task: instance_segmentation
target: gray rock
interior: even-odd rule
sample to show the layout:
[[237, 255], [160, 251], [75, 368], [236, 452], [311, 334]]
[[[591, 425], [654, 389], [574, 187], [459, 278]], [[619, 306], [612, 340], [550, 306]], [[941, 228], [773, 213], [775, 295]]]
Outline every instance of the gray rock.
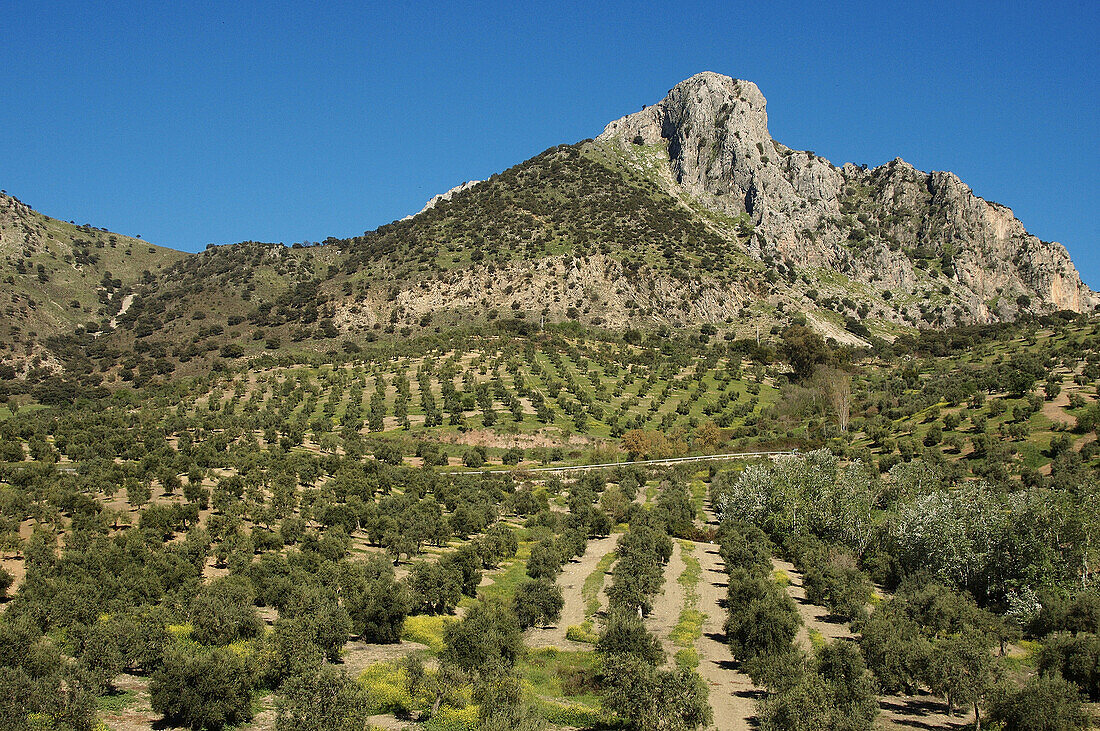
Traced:
[[927, 315], [925, 291], [944, 296], [935, 324], [1003, 319], [1023, 310], [1039, 312], [1055, 310], [1092, 311], [1100, 302], [1100, 297], [1083, 283], [1064, 246], [1032, 237], [1007, 207], [980, 198], [951, 172], [921, 172], [899, 158], [871, 170], [848, 162], [839, 168], [811, 152], [793, 150], [773, 140], [768, 130], [765, 98], [755, 84], [706, 71], [677, 84], [660, 103], [610, 123], [596, 141], [628, 149], [637, 144], [667, 146], [669, 184], [714, 211], [733, 216], [748, 214], [756, 230], [744, 248], [761, 260], [785, 259], [801, 269], [830, 269], [879, 292], [908, 295], [916, 301], [895, 300], [886, 314], [898, 320]]

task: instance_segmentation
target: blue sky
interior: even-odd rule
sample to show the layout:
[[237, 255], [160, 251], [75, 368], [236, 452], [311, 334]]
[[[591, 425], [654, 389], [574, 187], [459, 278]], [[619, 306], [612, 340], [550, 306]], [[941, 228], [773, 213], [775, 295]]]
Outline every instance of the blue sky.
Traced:
[[184, 250], [248, 239], [291, 242], [357, 234], [418, 210], [428, 197], [466, 180], [486, 177], [556, 144], [596, 136], [607, 122], [658, 100], [677, 82], [703, 69], [755, 81], [768, 99], [771, 132], [778, 141], [841, 162], [881, 164], [898, 155], [922, 169], [952, 169], [980, 195], [1010, 206], [1033, 234], [1065, 243], [1090, 285], [1100, 288], [1100, 152], [1100, 3], [841, 3], [393, 3], [192, 3], [48, 3], [2, 0], [0, 4], [0, 186], [48, 215], [107, 228]]

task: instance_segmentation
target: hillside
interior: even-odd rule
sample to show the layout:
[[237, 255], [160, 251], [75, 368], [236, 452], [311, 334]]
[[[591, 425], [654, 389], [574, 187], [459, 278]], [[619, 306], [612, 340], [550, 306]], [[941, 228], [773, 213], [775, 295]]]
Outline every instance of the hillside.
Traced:
[[[839, 168], [810, 152], [792, 150], [769, 137], [765, 99], [754, 84], [704, 72], [676, 85], [663, 101], [611, 123], [597, 139], [559, 146], [482, 181], [464, 184], [434, 199], [418, 214], [348, 239], [327, 238], [322, 245], [295, 247], [247, 242], [183, 256], [137, 244], [151, 277], [135, 285], [133, 302], [115, 332], [96, 340], [77, 334], [76, 343], [103, 369], [130, 353], [128, 368], [163, 374], [182, 364], [194, 372], [210, 368], [219, 353], [235, 359], [273, 351], [298, 357], [383, 340], [492, 329], [530, 329], [561, 322], [614, 331], [693, 332], [729, 340], [773, 335], [798, 314], [826, 337], [857, 347], [921, 328], [997, 322], [1058, 311], [1091, 312], [1100, 300], [1081, 280], [1064, 247], [1030, 236], [1007, 208], [981, 199], [951, 173], [919, 171], [899, 159], [871, 170], [848, 163]], [[52, 296], [56, 331], [95, 316], [108, 318], [120, 305], [84, 274], [82, 296], [69, 295], [73, 282]], [[137, 282], [137, 272], [102, 260], [124, 287]], [[102, 312], [85, 301], [106, 296]]]
[[0, 279], [4, 284], [4, 299], [0, 313], [0, 362], [21, 370], [40, 362], [48, 368], [57, 367], [57, 361], [46, 349], [45, 340], [54, 335], [72, 332], [76, 327], [91, 332], [111, 329], [114, 317], [127, 306], [132, 288], [140, 282], [152, 282], [164, 267], [185, 257], [184, 253], [86, 225], [76, 225], [42, 215], [10, 195], [0, 194]]

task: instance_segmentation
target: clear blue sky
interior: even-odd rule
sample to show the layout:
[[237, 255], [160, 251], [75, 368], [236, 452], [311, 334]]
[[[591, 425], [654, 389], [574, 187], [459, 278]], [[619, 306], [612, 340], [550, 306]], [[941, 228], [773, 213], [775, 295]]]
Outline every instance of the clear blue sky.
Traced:
[[306, 3], [47, 3], [7, 0], [0, 1], [0, 186], [43, 212], [187, 250], [248, 239], [291, 242], [357, 234], [417, 210], [427, 198], [467, 179], [483, 178], [554, 145], [596, 136], [607, 122], [660, 99], [673, 84], [703, 69], [755, 81], [768, 99], [772, 135], [791, 147], [814, 150], [832, 161], [881, 164], [899, 155], [922, 169], [953, 169], [980, 195], [1010, 206], [1033, 234], [1065, 243], [1091, 285], [1100, 288], [1100, 152], [1100, 3], [836, 3], [516, 3], [327, 3], [319, 10]]

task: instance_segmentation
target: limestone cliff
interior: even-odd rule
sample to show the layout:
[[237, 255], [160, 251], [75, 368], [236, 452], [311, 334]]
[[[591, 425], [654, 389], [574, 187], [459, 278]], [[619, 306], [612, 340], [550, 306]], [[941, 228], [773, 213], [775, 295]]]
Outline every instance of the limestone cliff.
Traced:
[[793, 150], [773, 140], [769, 132], [765, 98], [755, 84], [705, 71], [676, 85], [661, 102], [608, 124], [596, 142], [621, 148], [661, 146], [666, 149], [670, 183], [713, 212], [751, 217], [754, 233], [745, 246], [749, 254], [764, 261], [789, 261], [798, 269], [831, 270], [897, 300], [892, 309], [899, 319], [921, 319], [937, 324], [1010, 318], [1020, 311], [1091, 311], [1100, 300], [1082, 281], [1064, 246], [1032, 237], [1007, 207], [981, 199], [952, 172], [920, 172], [900, 159], [870, 170], [850, 163], [838, 167], [811, 152]]

